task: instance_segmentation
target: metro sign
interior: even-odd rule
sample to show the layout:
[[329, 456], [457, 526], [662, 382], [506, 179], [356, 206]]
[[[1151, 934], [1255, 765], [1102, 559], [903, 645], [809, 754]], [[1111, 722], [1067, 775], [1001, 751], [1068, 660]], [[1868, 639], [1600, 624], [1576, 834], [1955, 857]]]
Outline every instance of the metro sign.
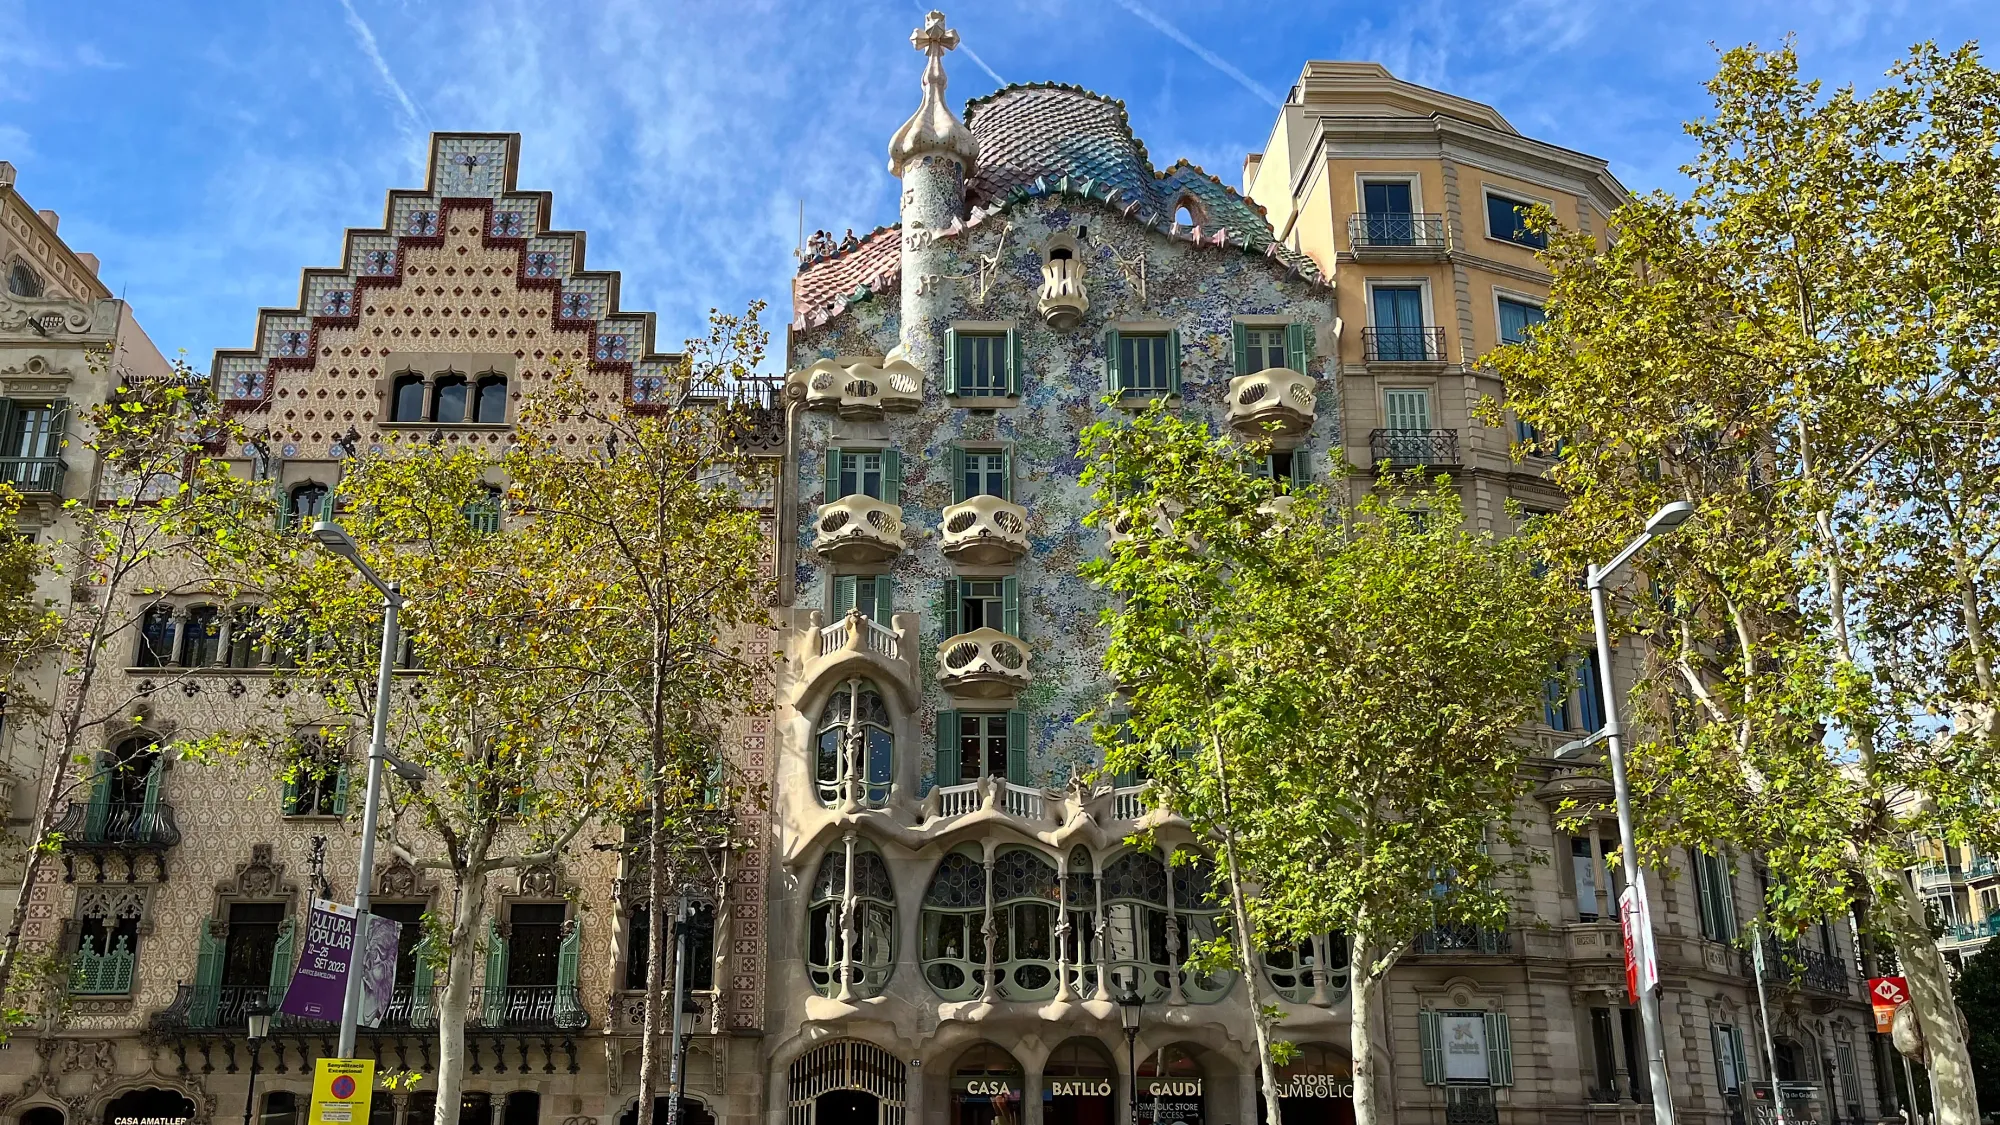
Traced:
[[1871, 977], [1868, 982], [1869, 996], [1875, 1019], [1877, 1033], [1888, 1034], [1892, 1028], [1896, 1010], [1900, 1005], [1909, 1002], [1910, 997], [1906, 978], [1901, 976]]

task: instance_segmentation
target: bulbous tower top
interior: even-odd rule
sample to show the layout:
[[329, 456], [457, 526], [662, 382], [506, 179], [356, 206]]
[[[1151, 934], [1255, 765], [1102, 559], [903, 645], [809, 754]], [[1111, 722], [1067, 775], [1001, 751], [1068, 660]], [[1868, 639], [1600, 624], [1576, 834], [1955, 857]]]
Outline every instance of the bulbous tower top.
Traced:
[[943, 64], [944, 52], [957, 48], [959, 33], [946, 27], [943, 12], [929, 11], [923, 27], [911, 33], [912, 46], [929, 56], [922, 79], [922, 100], [916, 112], [895, 132], [889, 147], [889, 171], [898, 177], [923, 154], [938, 153], [954, 156], [962, 162], [967, 176], [972, 172], [978, 157], [978, 140], [947, 106], [945, 99], [947, 80]]

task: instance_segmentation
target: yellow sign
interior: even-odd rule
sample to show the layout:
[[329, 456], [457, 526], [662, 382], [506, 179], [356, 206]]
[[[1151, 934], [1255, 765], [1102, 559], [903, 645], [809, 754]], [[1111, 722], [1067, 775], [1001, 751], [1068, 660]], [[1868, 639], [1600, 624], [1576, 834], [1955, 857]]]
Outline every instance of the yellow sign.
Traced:
[[316, 1063], [308, 1125], [367, 1125], [369, 1118], [375, 1060], [336, 1059], [320, 1058]]

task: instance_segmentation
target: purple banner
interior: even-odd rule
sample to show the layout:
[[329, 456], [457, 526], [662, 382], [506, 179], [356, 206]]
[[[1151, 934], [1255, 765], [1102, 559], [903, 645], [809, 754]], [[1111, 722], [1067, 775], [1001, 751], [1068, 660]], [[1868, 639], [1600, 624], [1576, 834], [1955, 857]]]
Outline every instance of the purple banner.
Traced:
[[348, 969], [354, 944], [356, 913], [352, 906], [315, 898], [310, 909], [305, 943], [279, 1011], [284, 1014], [302, 1018], [334, 1022], [340, 1019], [344, 1001]]
[[396, 920], [371, 914], [367, 920], [363, 942], [361, 965], [363, 989], [360, 1004], [359, 1025], [372, 1028], [379, 1027], [391, 1005], [395, 982], [402, 924]]

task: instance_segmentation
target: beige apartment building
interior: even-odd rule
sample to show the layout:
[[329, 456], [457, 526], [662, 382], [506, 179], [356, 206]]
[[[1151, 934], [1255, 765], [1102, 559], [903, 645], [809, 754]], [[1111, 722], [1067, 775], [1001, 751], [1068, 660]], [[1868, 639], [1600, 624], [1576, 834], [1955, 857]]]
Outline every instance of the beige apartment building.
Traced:
[[[1594, 231], [1622, 193], [1601, 162], [1517, 135], [1494, 110], [1399, 81], [1372, 64], [1310, 63], [1240, 192], [1189, 162], [1154, 166], [1117, 99], [1053, 82], [1013, 86], [951, 108], [944, 61], [957, 36], [936, 16], [912, 37], [925, 54], [914, 115], [885, 142], [901, 200], [891, 223], [845, 243], [816, 237], [795, 278], [782, 397], [771, 387], [757, 448], [782, 466], [771, 496], [776, 628], [758, 642], [786, 652], [773, 710], [731, 730], [726, 751], [769, 803], [737, 810], [742, 837], [697, 914], [684, 1121], [745, 1125], [1138, 1125], [1248, 1125], [1258, 1114], [1244, 982], [1186, 966], [1186, 946], [1218, 925], [1205, 846], [1137, 786], [1091, 781], [1096, 750], [1077, 718], [1103, 697], [1100, 597], [1075, 571], [1108, 537], [1087, 527], [1074, 442], [1083, 425], [1164, 394], [1228, 432], [1285, 431], [1269, 471], [1299, 482], [1332, 451], [1453, 472], [1481, 525], [1500, 527], [1505, 498], [1548, 508], [1556, 494], [1470, 411], [1496, 385], [1475, 359], [1531, 318], [1545, 286], [1511, 208], [1535, 201]], [[179, 762], [172, 737], [267, 689], [267, 656], [228, 631], [242, 609], [187, 596], [165, 599], [115, 661], [114, 687], [146, 698], [144, 742], [93, 747], [119, 761], [152, 754], [144, 815], [85, 826], [36, 890], [32, 942], [122, 972], [77, 976], [63, 1017], [17, 1033], [0, 1059], [0, 1125], [113, 1125], [130, 1116], [299, 1125], [313, 1060], [333, 1050], [328, 1026], [284, 1021], [252, 1046], [245, 1016], [288, 976], [298, 922], [322, 872], [335, 898], [353, 893], [357, 807], [335, 773], [291, 791], [242, 769]], [[295, 303], [256, 311], [250, 342], [216, 354], [208, 385], [258, 439], [229, 457], [272, 484], [295, 522], [319, 512], [350, 458], [403, 435], [499, 450], [526, 395], [567, 364], [628, 410], [648, 409], [666, 363], [651, 315], [622, 307], [619, 274], [585, 265], [582, 234], [557, 227], [550, 195], [518, 187], [519, 135], [439, 133], [422, 187], [390, 191], [382, 224], [346, 232], [340, 262], [303, 271]], [[1382, 1007], [1381, 1070], [1396, 1125], [1636, 1125], [1651, 1118], [1634, 1014], [1623, 997], [1606, 785], [1553, 758], [1523, 816], [1532, 855], [1506, 928], [1417, 934]], [[640, 885], [602, 826], [557, 863], [496, 878], [460, 1125], [615, 1125], [637, 1109]], [[1739, 925], [1759, 895], [1755, 863], [1700, 856], [1650, 879], [1662, 938], [1669, 1063], [1683, 1122], [1746, 1123], [1770, 1093]], [[0, 254], [71, 297], [8, 295], [0, 305], [0, 366], [13, 418], [165, 369], [79, 259], [3, 187], [9, 233]], [[1833, 923], [1803, 947], [1770, 950], [1777, 1089], [1799, 1121], [1875, 1122], [1885, 1109], [1847, 926]], [[1302, 1057], [1286, 1069], [1283, 1108], [1291, 1125], [1350, 1121], [1345, 943], [1330, 934], [1256, 959]], [[397, 1002], [362, 1054], [423, 1072], [435, 1052], [434, 979], [413, 956], [399, 966]], [[93, 497], [97, 474], [75, 460], [78, 424], [54, 408], [8, 465], [68, 460], [57, 496]], [[425, 874], [382, 856], [370, 877], [380, 912], [407, 922], [448, 904]], [[1556, 696], [1531, 736], [1550, 751], [1598, 723], [1587, 679]], [[421, 1125], [435, 1108], [430, 1080], [379, 1099], [370, 1125]], [[91, 382], [68, 338], [86, 329], [134, 358]], [[21, 783], [39, 774], [38, 748], [3, 733]], [[1597, 811], [1571, 832], [1553, 819], [1569, 797]], [[1129, 1040], [1116, 999], [1129, 988], [1140, 1002]], [[58, 310], [78, 329], [44, 334]], [[59, 534], [51, 506], [30, 525]]]

